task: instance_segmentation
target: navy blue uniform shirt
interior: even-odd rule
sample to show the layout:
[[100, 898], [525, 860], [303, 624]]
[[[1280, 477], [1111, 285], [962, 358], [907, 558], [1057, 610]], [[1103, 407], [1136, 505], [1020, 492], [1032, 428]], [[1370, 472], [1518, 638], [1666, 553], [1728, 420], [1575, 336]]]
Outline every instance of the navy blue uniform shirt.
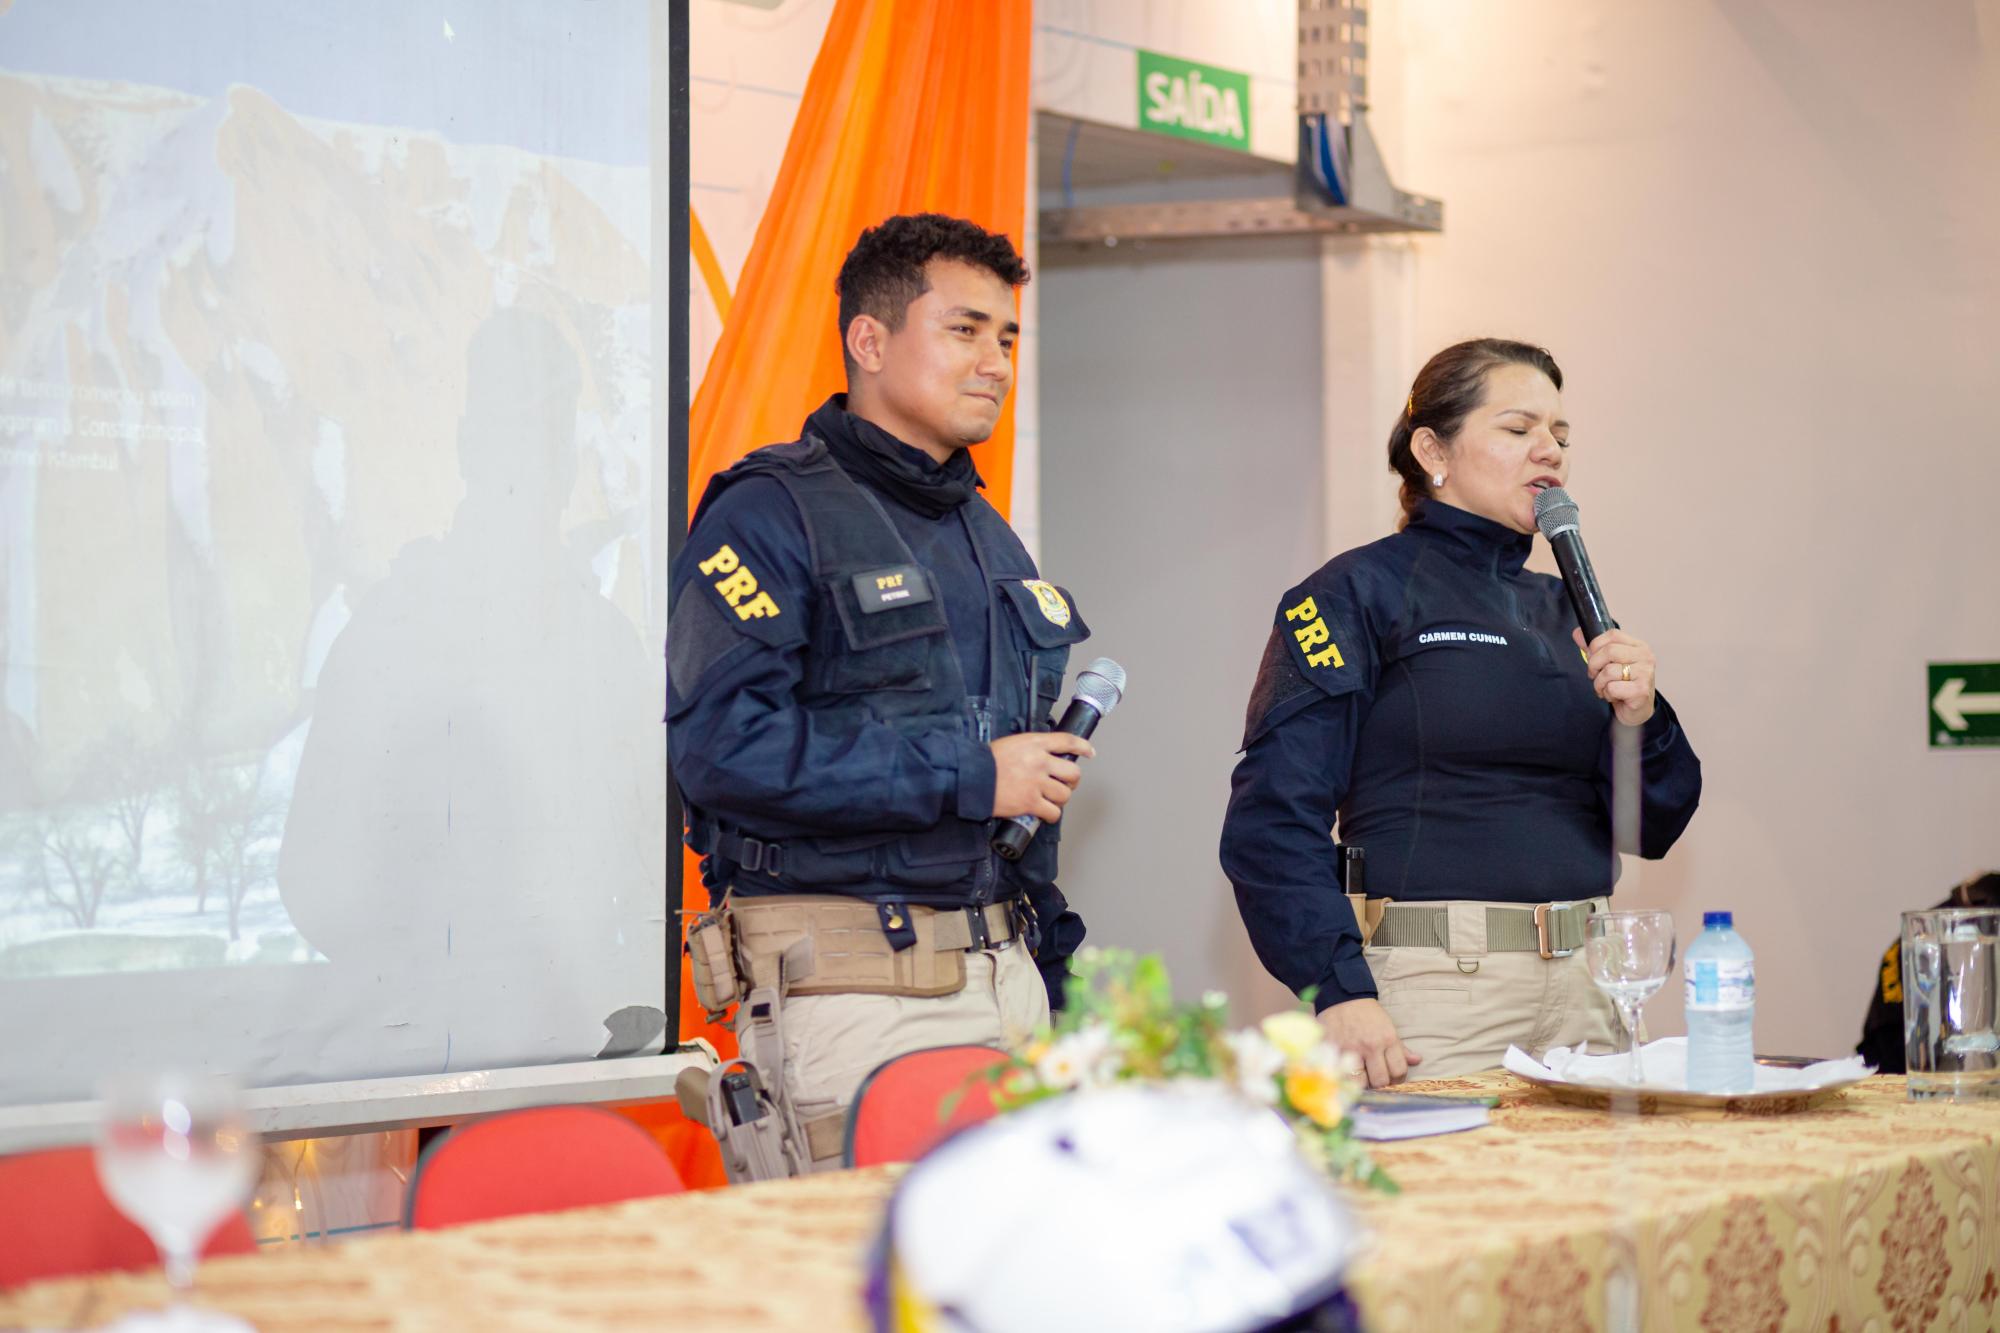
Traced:
[[[812, 634], [810, 615], [816, 599], [810, 545], [798, 507], [781, 481], [754, 475], [729, 486], [702, 508], [673, 576], [676, 598], [710, 596], [706, 578], [696, 583], [697, 560], [727, 544], [779, 612], [750, 618], [725, 617], [737, 640], [679, 680], [670, 668], [667, 722], [675, 779], [692, 803], [776, 835], [835, 836], [930, 829], [948, 814], [977, 821], [992, 818], [996, 771], [991, 748], [954, 727], [923, 729], [877, 721], [834, 730], [797, 702]], [[929, 517], [850, 469], [849, 476], [876, 497], [940, 600], [969, 695], [984, 696], [991, 688], [996, 627], [992, 583], [981, 569], [960, 506]], [[1058, 1007], [1066, 959], [1081, 943], [1085, 929], [1054, 883], [1033, 880], [1016, 864], [995, 859], [1001, 880], [1023, 894], [1038, 916], [1042, 941], [1035, 954]], [[814, 414], [809, 425], [823, 434], [860, 429], [838, 396]], [[926, 455], [878, 431], [882, 443], [918, 473], [937, 468]]]
[[[1268, 970], [1296, 992], [1316, 986], [1316, 1007], [1377, 994], [1352, 912], [1340, 889], [1333, 831], [1366, 851], [1369, 896], [1411, 902], [1459, 899], [1529, 903], [1575, 900], [1609, 893], [1616, 875], [1609, 816], [1612, 712], [1593, 692], [1585, 661], [1570, 636], [1576, 621], [1560, 579], [1524, 570], [1534, 538], [1441, 502], [1428, 501], [1402, 532], [1336, 557], [1282, 598], [1251, 701], [1221, 841], [1221, 859], [1257, 953]], [[1641, 735], [1641, 855], [1662, 857], [1685, 828], [1700, 797], [1700, 766], [1670, 706], [1662, 696]]]
[[[729, 545], [785, 614], [741, 622], [742, 641], [703, 670], [693, 695], [684, 695], [670, 680], [668, 723], [676, 779], [693, 800], [776, 833], [818, 835], [930, 828], [949, 810], [965, 818], [986, 819], [992, 814], [995, 772], [991, 749], [955, 731], [913, 732], [880, 722], [829, 735], [794, 701], [811, 637], [806, 611], [815, 604], [810, 547], [797, 506], [779, 481], [761, 476], [744, 479], [721, 494], [701, 512], [675, 575], [676, 596], [701, 596], [705, 589], [689, 585], [697, 555]], [[927, 519], [857, 477], [874, 492], [941, 600], [969, 693], [984, 694], [989, 677], [989, 590], [958, 510]]]

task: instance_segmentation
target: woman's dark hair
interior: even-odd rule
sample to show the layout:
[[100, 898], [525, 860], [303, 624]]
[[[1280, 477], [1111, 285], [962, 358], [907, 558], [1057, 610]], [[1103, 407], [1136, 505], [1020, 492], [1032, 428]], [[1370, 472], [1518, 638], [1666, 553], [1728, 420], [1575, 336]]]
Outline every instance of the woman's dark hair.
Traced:
[[2000, 872], [1986, 872], [1969, 878], [1956, 887], [1947, 903], [1952, 906], [2000, 907]]
[[1402, 524], [1408, 522], [1420, 501], [1432, 495], [1430, 476], [1414, 454], [1412, 442], [1415, 431], [1426, 426], [1447, 442], [1455, 436], [1469, 414], [1483, 402], [1487, 373], [1505, 364], [1526, 364], [1544, 373], [1559, 391], [1564, 383], [1561, 369], [1547, 349], [1518, 341], [1484, 338], [1457, 343], [1433, 355], [1416, 377], [1404, 410], [1391, 431], [1388, 448], [1389, 468], [1401, 477]]
[[858, 314], [867, 313], [894, 331], [902, 327], [909, 305], [928, 290], [926, 265], [934, 259], [956, 260], [987, 270], [1012, 287], [1019, 288], [1030, 280], [1030, 269], [1006, 234], [989, 232], [969, 220], [935, 213], [893, 216], [863, 231], [845, 258], [836, 279], [839, 329], [844, 348], [849, 325]]

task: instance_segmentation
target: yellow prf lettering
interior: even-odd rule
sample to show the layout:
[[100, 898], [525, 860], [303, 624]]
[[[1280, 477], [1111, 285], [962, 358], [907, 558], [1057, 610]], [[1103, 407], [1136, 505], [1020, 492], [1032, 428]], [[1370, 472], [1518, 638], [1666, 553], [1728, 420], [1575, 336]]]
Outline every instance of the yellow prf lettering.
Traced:
[[1336, 669], [1344, 667], [1344, 662], [1340, 654], [1337, 644], [1329, 643], [1327, 647], [1320, 652], [1308, 655], [1307, 660], [1311, 666], [1316, 667], [1326, 666], [1329, 661]]
[[698, 568], [703, 574], [730, 573], [736, 571], [741, 561], [731, 546], [724, 544], [714, 555], [698, 564]]
[[775, 617], [780, 614], [778, 606], [767, 593], [759, 592], [755, 596], [735, 607], [736, 614], [742, 619]]
[[[1292, 632], [1301, 649], [1307, 653], [1306, 660], [1311, 667], [1318, 668], [1330, 664], [1337, 669], [1344, 667], [1344, 662], [1336, 643], [1332, 642], [1329, 628], [1317, 609], [1315, 597], [1309, 596], [1298, 604], [1285, 610], [1284, 615], [1287, 620], [1305, 621], [1304, 626]], [[1318, 652], [1309, 651], [1322, 644], [1327, 645]]]
[[732, 607], [737, 607], [745, 597], [757, 592], [758, 582], [755, 576], [746, 569], [737, 568], [733, 574], [715, 584], [716, 589], [729, 603]]
[[875, 581], [878, 590], [897, 588], [902, 586], [905, 580], [905, 576], [901, 574], [895, 574], [886, 576], [878, 577]]

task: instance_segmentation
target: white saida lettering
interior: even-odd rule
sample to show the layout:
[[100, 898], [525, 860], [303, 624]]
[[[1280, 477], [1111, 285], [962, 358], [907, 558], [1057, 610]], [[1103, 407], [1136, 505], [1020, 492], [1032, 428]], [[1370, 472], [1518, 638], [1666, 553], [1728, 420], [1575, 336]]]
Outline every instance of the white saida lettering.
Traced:
[[1191, 95], [1196, 117], [1196, 127], [1204, 132], [1221, 136], [1241, 137], [1241, 121], [1233, 91], [1198, 82], [1198, 74], [1190, 78]]
[[1156, 71], [1146, 77], [1146, 90], [1151, 106], [1147, 114], [1149, 120], [1172, 123], [1170, 100], [1173, 81], [1164, 72]]
[[1240, 102], [1234, 89], [1225, 89], [1222, 93], [1219, 118], [1214, 130], [1217, 134], [1238, 139], [1247, 139]]

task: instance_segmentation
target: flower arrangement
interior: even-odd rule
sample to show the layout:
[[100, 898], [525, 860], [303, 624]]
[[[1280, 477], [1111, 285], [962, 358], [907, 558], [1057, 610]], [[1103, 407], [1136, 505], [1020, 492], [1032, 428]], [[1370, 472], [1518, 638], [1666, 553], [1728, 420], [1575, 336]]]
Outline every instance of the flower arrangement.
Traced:
[[1273, 1108], [1291, 1125], [1306, 1156], [1330, 1175], [1393, 1194], [1398, 1188], [1353, 1136], [1350, 1113], [1364, 1084], [1358, 1059], [1333, 1047], [1309, 1007], [1276, 1013], [1255, 1027], [1229, 1031], [1226, 997], [1211, 991], [1195, 1003], [1176, 1003], [1164, 964], [1157, 955], [1136, 956], [1127, 951], [1086, 948], [1073, 957], [1065, 1008], [1053, 1025], [1013, 1052], [1010, 1061], [981, 1076], [994, 1082], [993, 1101], [1003, 1112], [1079, 1089], [1130, 1080], [1165, 1081], [1189, 1079], [1222, 1081], [1253, 1102]]

